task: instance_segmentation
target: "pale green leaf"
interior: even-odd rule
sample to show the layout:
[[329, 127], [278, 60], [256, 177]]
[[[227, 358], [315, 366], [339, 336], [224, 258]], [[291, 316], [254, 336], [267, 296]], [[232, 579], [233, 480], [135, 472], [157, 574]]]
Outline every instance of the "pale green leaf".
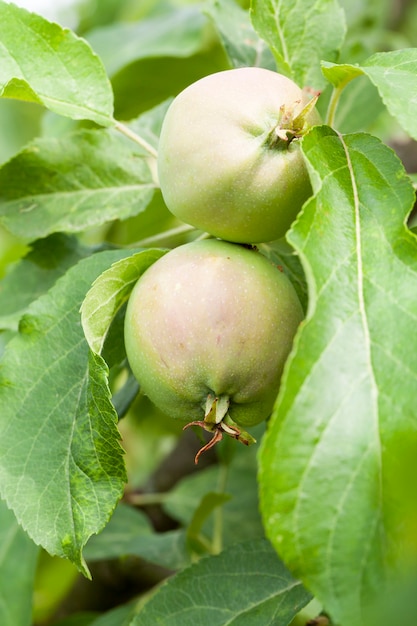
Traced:
[[310, 595], [302, 586], [285, 568], [266, 539], [235, 544], [219, 555], [205, 558], [169, 579], [159, 589], [132, 620], [131, 626], [147, 626], [151, 624], [169, 626], [193, 626], [200, 624], [215, 626], [251, 626], [255, 624], [265, 626], [287, 626], [295, 615], [310, 599]]
[[135, 284], [144, 271], [165, 253], [166, 251], [155, 249], [141, 251], [126, 258], [119, 260], [96, 279], [83, 302], [81, 309], [81, 316], [84, 332], [90, 347], [95, 353], [101, 353], [109, 328], [117, 313], [128, 299]]
[[372, 131], [380, 116], [386, 109], [378, 90], [371, 82], [362, 68], [357, 65], [342, 64], [338, 65], [332, 63], [322, 62], [322, 71], [327, 80], [335, 87], [333, 95], [337, 104], [331, 125], [343, 133], [363, 131]]
[[280, 393], [260, 454], [261, 503], [267, 534], [286, 563], [327, 608], [336, 623], [366, 626], [368, 608], [374, 598], [390, 592], [389, 580], [395, 576], [396, 569], [417, 561], [415, 534], [417, 499], [412, 477], [417, 473], [417, 412], [414, 392], [417, 382], [417, 347], [415, 339], [417, 316], [417, 241], [404, 224], [414, 202], [414, 191], [396, 154], [373, 137], [362, 133], [342, 136], [327, 127], [316, 127], [304, 138], [302, 146], [311, 174], [315, 194], [287, 236], [300, 255], [308, 280], [310, 296], [308, 316], [297, 337], [295, 352], [288, 365]]
[[362, 68], [356, 65], [346, 64], [338, 64], [322, 61], [321, 65], [323, 74], [326, 78], [334, 87], [342, 89], [353, 79], [364, 74], [364, 72]]
[[0, 379], [0, 491], [21, 524], [35, 542], [41, 544], [50, 553], [71, 559], [82, 571], [86, 572], [82, 556], [82, 549], [88, 538], [103, 528], [123, 491], [125, 472], [114, 410], [107, 385], [107, 367], [99, 356], [90, 352], [82, 330], [79, 311], [81, 303], [92, 282], [103, 270], [127, 252], [109, 251], [94, 254], [71, 268], [47, 293], [31, 304], [21, 321], [19, 334], [8, 342], [1, 362]]
[[30, 626], [32, 622], [32, 596], [38, 552], [38, 548], [18, 524], [13, 512], [8, 509], [4, 502], [0, 500], [0, 622], [2, 626]]
[[75, 232], [116, 219], [125, 219], [144, 210], [152, 198], [156, 185], [152, 180], [150, 170], [141, 153], [136, 150], [135, 144], [112, 130], [82, 130], [58, 139], [48, 138], [35, 140], [0, 169], [0, 219], [10, 232], [25, 240], [32, 240], [60, 231]]
[[276, 63], [273, 55], [266, 42], [258, 36], [251, 23], [249, 13], [243, 9], [233, 0], [210, 0], [206, 5], [205, 10], [212, 19], [218, 32], [227, 54], [233, 67], [259, 66], [267, 69], [276, 70]]
[[363, 0], [339, 0], [341, 5], [345, 11], [348, 28], [355, 31], [367, 29], [369, 31], [386, 28], [387, 23], [392, 13], [392, 0], [368, 0], [364, 3]]
[[340, 100], [336, 109], [333, 127], [343, 133], [348, 133], [362, 131], [373, 133], [382, 115], [387, 110], [376, 87], [370, 82], [366, 75], [362, 75], [349, 83], [343, 91], [343, 96]]
[[337, 0], [295, 0], [291, 2], [284, 2], [280, 0], [253, 0], [251, 12], [253, 25], [261, 37], [267, 42], [274, 53], [279, 71], [287, 75], [302, 87], [307, 87], [320, 91], [325, 85], [320, 68], [320, 62], [324, 60], [332, 62], [337, 60], [338, 53], [343, 43], [346, 29], [344, 14]]
[[[336, 87], [341, 89], [355, 77], [365, 74], [376, 87], [385, 105], [389, 112], [413, 138], [417, 139], [417, 48], [406, 49], [387, 52], [377, 53], [366, 60], [360, 65], [322, 63], [322, 71], [326, 78]], [[360, 106], [359, 102], [352, 105]]]
[[377, 88], [388, 110], [399, 122], [402, 126], [413, 138], [417, 139], [417, 49], [408, 49], [375, 54], [364, 62], [362, 68]]
[[113, 124], [113, 96], [110, 83], [100, 60], [84, 40], [76, 36], [73, 32], [14, 5], [0, 1], [0, 96], [36, 102], [59, 114], [76, 119], [87, 119], [108, 127]]
[[109, 75], [112, 76], [129, 64], [141, 59], [163, 57], [188, 57], [195, 53], [204, 45], [206, 20], [201, 11], [200, 7], [191, 6], [172, 9], [134, 23], [122, 22], [116, 23], [91, 31], [88, 35], [88, 40], [93, 49], [98, 53], [104, 64]]

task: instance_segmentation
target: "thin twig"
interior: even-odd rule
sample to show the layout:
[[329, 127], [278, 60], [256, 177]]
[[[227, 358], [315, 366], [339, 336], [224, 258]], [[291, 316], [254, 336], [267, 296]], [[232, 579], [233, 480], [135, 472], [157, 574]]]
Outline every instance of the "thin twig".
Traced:
[[157, 151], [147, 141], [137, 134], [124, 124], [120, 122], [116, 122], [115, 127], [118, 131], [122, 133], [127, 137], [139, 145], [149, 153], [152, 157], [157, 158]]
[[152, 245], [159, 242], [176, 236], [182, 234], [195, 230], [193, 226], [186, 224], [184, 224], [179, 226], [159, 233], [140, 240], [137, 242], [129, 244], [128, 247], [140, 247], [145, 246]]
[[169, 494], [167, 493], [132, 493], [128, 495], [129, 503], [135, 506], [146, 506], [151, 505], [162, 504], [167, 498]]
[[333, 128], [335, 122], [335, 118], [336, 112], [340, 97], [344, 87], [344, 86], [335, 87], [332, 93], [329, 104], [326, 117], [326, 124]]
[[[218, 554], [222, 551], [223, 545], [223, 522], [224, 520], [223, 505], [219, 505], [214, 512], [214, 528], [212, 542], [212, 554]], [[229, 470], [229, 466], [225, 464], [219, 464], [218, 492], [225, 494]]]

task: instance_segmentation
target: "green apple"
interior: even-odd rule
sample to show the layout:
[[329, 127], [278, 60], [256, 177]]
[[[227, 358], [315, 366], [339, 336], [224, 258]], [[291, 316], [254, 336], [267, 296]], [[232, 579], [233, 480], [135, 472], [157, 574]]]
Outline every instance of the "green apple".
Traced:
[[246, 67], [219, 72], [205, 77], [190, 85], [176, 97], [168, 109], [162, 127], [158, 152], [158, 172], [162, 193], [168, 209], [181, 220], [220, 238], [235, 242], [246, 243], [266, 242], [283, 237], [305, 201], [311, 194], [311, 185], [298, 140], [312, 125], [320, 123], [320, 118], [314, 107], [315, 100], [288, 78], [273, 71], [254, 67]]
[[302, 309], [294, 289], [287, 276], [258, 251], [240, 245], [213, 239], [186, 244], [172, 250], [153, 264], [136, 283], [129, 300], [125, 320], [125, 343], [129, 363], [145, 394], [165, 413], [186, 422], [195, 423], [214, 433], [213, 439], [218, 440], [224, 432], [248, 444], [252, 438], [241, 429], [255, 425], [270, 415], [279, 387], [283, 367], [291, 348], [295, 332], [303, 317]]

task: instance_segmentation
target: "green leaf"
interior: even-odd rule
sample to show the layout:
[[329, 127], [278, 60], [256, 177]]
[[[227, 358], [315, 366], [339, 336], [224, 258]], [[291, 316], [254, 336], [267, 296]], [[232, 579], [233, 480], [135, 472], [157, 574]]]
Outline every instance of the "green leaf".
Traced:
[[204, 45], [206, 20], [199, 7], [188, 6], [190, 7], [176, 8], [134, 23], [116, 23], [91, 31], [88, 35], [88, 40], [93, 49], [98, 53], [104, 64], [109, 75], [112, 76], [129, 64], [141, 59], [164, 57], [188, 57], [195, 53]]
[[100, 354], [102, 350], [109, 328], [117, 313], [128, 299], [135, 284], [144, 271], [165, 254], [165, 250], [151, 249], [144, 250], [116, 262], [95, 280], [82, 304], [81, 311], [82, 324], [86, 338], [92, 351]]
[[381, 29], [385, 29], [392, 14], [392, 5], [391, 0], [369, 0], [365, 3], [361, 0], [340, 0], [340, 4], [344, 9], [349, 30], [351, 29], [355, 32], [360, 31], [371, 31], [375, 30], [379, 33]]
[[41, 544], [49, 553], [69, 558], [86, 574], [81, 550], [89, 537], [103, 528], [123, 491], [125, 472], [114, 410], [107, 385], [107, 367], [99, 356], [89, 352], [80, 322], [79, 307], [92, 282], [102, 271], [127, 252], [109, 251], [95, 254], [73, 266], [47, 293], [31, 304], [21, 321], [19, 334], [8, 342], [1, 363], [0, 374], [0, 489], [3, 497], [14, 511], [19, 522], [36, 543]]
[[18, 524], [13, 512], [9, 510], [4, 502], [0, 500], [0, 623], [4, 626], [29, 626], [32, 622], [32, 596], [38, 552], [38, 548]]
[[417, 352], [415, 338], [417, 302], [417, 241], [404, 224], [415, 198], [412, 186], [396, 154], [373, 137], [362, 133], [342, 136], [327, 127], [316, 127], [302, 142], [315, 192], [287, 237], [300, 255], [308, 279], [310, 294], [309, 312], [296, 340], [295, 351], [286, 371], [278, 401], [261, 448], [260, 463], [261, 506], [267, 533], [288, 566], [322, 602], [336, 623], [366, 625], [367, 604], [385, 593], [384, 585], [407, 560], [416, 561], [415, 526], [417, 499], [412, 477], [417, 471], [417, 414], [414, 391], [417, 380]]
[[335, 61], [343, 43], [346, 29], [344, 15], [337, 0], [295, 0], [291, 2], [283, 2], [279, 0], [252, 0], [252, 21], [255, 29], [263, 39], [267, 42], [274, 53], [279, 71], [287, 75], [302, 87], [309, 87], [315, 90], [321, 90], [325, 85], [320, 68], [320, 60]]
[[131, 555], [137, 556], [171, 570], [177, 570], [189, 565], [190, 559], [187, 553], [185, 543], [185, 532], [181, 530], [176, 530], [159, 533], [154, 532], [147, 516], [143, 513], [127, 505], [119, 504], [109, 522], [100, 534], [91, 538], [85, 547], [84, 554], [87, 561], [92, 561], [106, 559], [122, 558]]
[[327, 79], [337, 88], [343, 88], [349, 81], [358, 76], [365, 74], [377, 88], [382, 99], [389, 112], [413, 138], [417, 140], [417, 48], [406, 49], [387, 52], [377, 53], [367, 59], [360, 66], [347, 64], [337, 65], [330, 63], [322, 63], [322, 70]]
[[417, 139], [417, 48], [381, 53], [377, 53], [364, 62], [362, 69], [378, 89], [383, 100], [388, 110], [399, 122], [402, 126], [413, 138]]
[[16, 264], [0, 283], [0, 328], [17, 330], [19, 320], [31, 302], [47, 291], [56, 281], [62, 275], [73, 265], [90, 253], [89, 249], [79, 243], [75, 237], [60, 234], [56, 234], [35, 242], [26, 257]]
[[[98, 617], [91, 622], [90, 626], [129, 626], [132, 618], [137, 612], [136, 606], [137, 600], [116, 607]], [[80, 626], [76, 620], [72, 626]], [[66, 626], [68, 625], [59, 623], [57, 626]]]
[[415, 572], [405, 580], [400, 581], [397, 588], [394, 593], [381, 596], [375, 613], [370, 616], [369, 622], [369, 626], [392, 626], [396, 624], [403, 626], [415, 626], [416, 597], [417, 591], [417, 572]]
[[276, 70], [276, 65], [274, 57], [265, 41], [258, 36], [251, 23], [249, 13], [241, 8], [234, 0], [210, 0], [205, 7], [205, 11], [212, 19], [232, 65], [234, 67], [260, 66], [267, 69]]
[[113, 124], [113, 96], [110, 83], [101, 62], [84, 40], [76, 36], [73, 32], [12, 4], [0, 2], [0, 96], [36, 102], [61, 115], [77, 119], [87, 119], [108, 127]]
[[115, 118], [123, 120], [130, 120], [176, 94], [197, 80], [211, 73], [229, 68], [229, 64], [219, 42], [208, 32], [201, 50], [189, 57], [161, 57], [142, 59], [135, 62], [122, 69], [113, 79], [112, 83], [115, 94]]
[[165, 582], [132, 621], [131, 626], [143, 626], [151, 624], [169, 626], [193, 626], [197, 624], [209, 624], [213, 626], [233, 625], [250, 626], [257, 624], [275, 624], [281, 626], [287, 626], [296, 614], [310, 599], [309, 593], [290, 575], [266, 540], [258, 540], [233, 545], [218, 556], [206, 557]]
[[0, 219], [10, 232], [25, 240], [32, 240], [60, 231], [75, 232], [116, 219], [124, 219], [143, 211], [151, 200], [155, 187], [148, 165], [137, 151], [134, 144], [114, 131], [102, 130], [82, 130], [60, 139], [36, 139], [0, 169]]
[[363, 69], [357, 65], [331, 63], [323, 60], [321, 64], [323, 74], [332, 85], [337, 88], [343, 88], [353, 79], [364, 74]]

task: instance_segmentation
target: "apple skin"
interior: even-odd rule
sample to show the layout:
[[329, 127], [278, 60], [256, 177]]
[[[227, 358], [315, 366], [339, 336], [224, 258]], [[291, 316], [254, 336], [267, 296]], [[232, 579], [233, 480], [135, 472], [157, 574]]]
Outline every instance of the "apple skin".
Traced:
[[211, 239], [186, 244], [172, 250], [153, 264], [138, 280], [129, 299], [125, 320], [125, 344], [129, 363], [144, 393], [167, 415], [189, 422], [204, 418], [207, 397], [212, 395], [229, 399], [228, 416], [239, 426], [252, 426], [264, 420], [270, 415], [278, 390], [283, 367], [291, 348], [295, 332], [303, 317], [302, 309], [295, 291], [287, 277], [260, 252], [232, 243]]
[[[312, 192], [309, 177], [298, 140], [271, 142], [282, 112], [281, 106], [295, 118], [310, 99], [291, 79], [272, 71], [253, 67], [247, 67], [223, 71], [209, 75], [190, 85], [175, 98], [168, 109], [162, 126], [158, 151], [158, 174], [162, 193], [168, 209], [181, 220], [220, 238], [234, 242], [251, 243], [273, 241], [283, 236]], [[304, 131], [312, 125], [322, 123], [317, 112], [314, 108], [306, 114]]]

